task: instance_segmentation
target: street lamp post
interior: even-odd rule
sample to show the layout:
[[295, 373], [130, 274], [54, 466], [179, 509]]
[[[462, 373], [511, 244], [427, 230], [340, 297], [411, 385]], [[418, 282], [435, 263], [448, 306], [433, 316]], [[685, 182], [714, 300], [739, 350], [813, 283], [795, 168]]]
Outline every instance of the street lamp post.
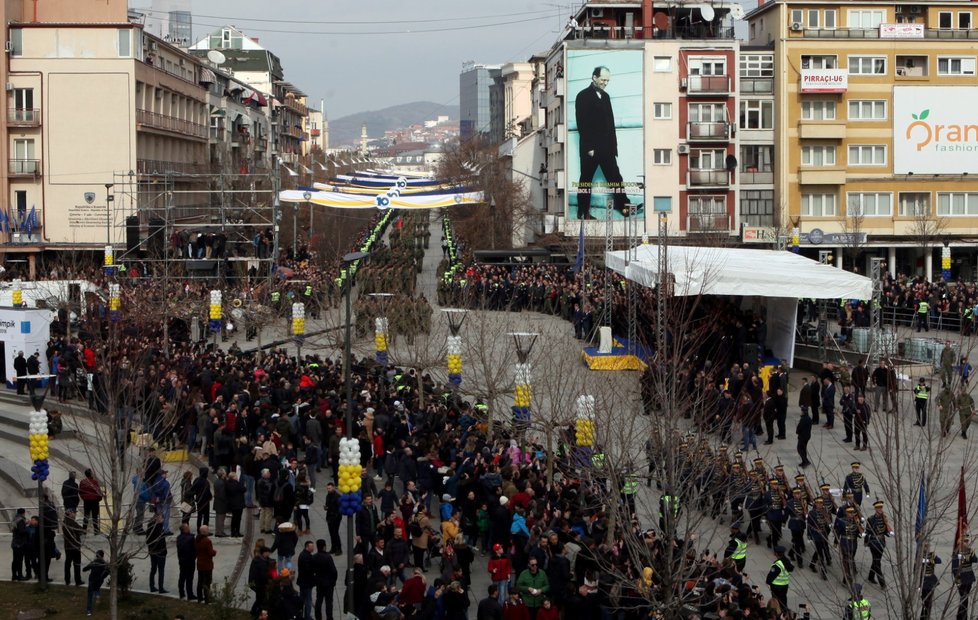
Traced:
[[[345, 415], [345, 436], [348, 441], [353, 440], [353, 418], [351, 357], [352, 343], [352, 325], [351, 321], [352, 307], [352, 274], [346, 283], [345, 290], [346, 301], [345, 316], [344, 372], [346, 404]], [[355, 532], [354, 527], [354, 515], [347, 515], [346, 547], [347, 557], [345, 608], [348, 613], [353, 613], [355, 605], [353, 597], [354, 593], [354, 569], [353, 565]], [[346, 268], [370, 255], [365, 252], [354, 252], [343, 256], [342, 261]]]
[[106, 191], [106, 213], [107, 217], [106, 224], [106, 245], [111, 245], [111, 209], [110, 211], [111, 204], [114, 200], [114, 196], [109, 191], [114, 187], [114, 183], [106, 183], [104, 184]]
[[[34, 411], [30, 414], [29, 423], [29, 445], [30, 455], [33, 462], [32, 471], [32, 479], [37, 481], [38, 505], [38, 530], [39, 554], [38, 569], [39, 585], [42, 590], [46, 590], [48, 581], [44, 531], [45, 527], [44, 494], [44, 483], [48, 476], [49, 470], [49, 462], [47, 413], [42, 407], [50, 385], [53, 375], [31, 375], [25, 378], [32, 387], [30, 399]], [[32, 388], [35, 381], [44, 381], [39, 391]]]

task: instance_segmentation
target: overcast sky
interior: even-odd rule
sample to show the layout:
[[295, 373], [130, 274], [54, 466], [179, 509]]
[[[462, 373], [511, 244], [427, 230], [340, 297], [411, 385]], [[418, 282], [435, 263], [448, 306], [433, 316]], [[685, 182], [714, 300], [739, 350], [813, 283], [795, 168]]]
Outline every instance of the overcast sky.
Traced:
[[[534, 52], [548, 49], [572, 13], [584, 0], [494, 0], [487, 2], [468, 0], [192, 0], [194, 39], [198, 39], [225, 24], [234, 24], [281, 58], [287, 79], [308, 93], [310, 107], [325, 99], [328, 117], [333, 119], [359, 111], [378, 109], [400, 103], [421, 100], [453, 105], [458, 104], [458, 76], [462, 63], [469, 60], [489, 64], [524, 61]], [[132, 7], [149, 7], [151, 0], [131, 0]], [[394, 32], [398, 34], [363, 34], [371, 32]]]

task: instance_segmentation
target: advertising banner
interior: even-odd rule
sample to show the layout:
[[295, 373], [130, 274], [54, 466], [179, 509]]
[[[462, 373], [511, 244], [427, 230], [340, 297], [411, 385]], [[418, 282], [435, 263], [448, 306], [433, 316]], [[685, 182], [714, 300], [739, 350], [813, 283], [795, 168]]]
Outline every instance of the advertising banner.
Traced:
[[568, 50], [566, 64], [568, 137], [565, 145], [567, 178], [567, 220], [589, 219], [604, 220], [610, 207], [612, 219], [620, 220], [630, 214], [644, 215], [644, 191], [641, 186], [644, 165], [643, 76], [644, 54], [642, 50]]
[[848, 86], [848, 74], [846, 70], [842, 69], [802, 69], [800, 89], [802, 93], [842, 93], [847, 92]]
[[924, 29], [923, 23], [893, 23], [887, 24], [885, 23], [880, 25], [880, 30], [879, 34], [881, 39], [921, 39], [925, 38]]
[[967, 86], [911, 87], [896, 86], [893, 90], [893, 157], [895, 174], [978, 174], [978, 114], [974, 105], [978, 92], [978, 87]]

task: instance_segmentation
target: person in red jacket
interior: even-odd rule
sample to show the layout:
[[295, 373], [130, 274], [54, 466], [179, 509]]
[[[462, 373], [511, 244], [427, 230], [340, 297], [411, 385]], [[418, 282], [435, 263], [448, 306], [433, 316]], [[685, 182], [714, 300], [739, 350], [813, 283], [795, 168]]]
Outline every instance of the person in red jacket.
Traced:
[[529, 610], [523, 602], [517, 590], [514, 589], [509, 592], [509, 596], [504, 605], [503, 610], [503, 620], [531, 620]]
[[214, 558], [217, 554], [209, 535], [209, 527], [203, 524], [199, 529], [195, 542], [196, 559], [198, 572], [197, 595], [198, 601], [207, 605], [210, 601], [210, 588], [213, 578], [214, 562]]
[[509, 582], [512, 570], [509, 558], [505, 555], [503, 547], [498, 543], [493, 546], [493, 553], [488, 563], [488, 571], [493, 584], [499, 588], [499, 602], [507, 605], [508, 599]]
[[94, 534], [99, 534], [100, 530], [99, 518], [100, 504], [103, 497], [102, 491], [99, 482], [95, 477], [91, 469], [85, 469], [85, 476], [79, 485], [79, 498], [83, 501], [84, 511], [83, 530], [87, 532], [88, 524], [90, 517], [92, 521]]
[[552, 600], [548, 597], [544, 599], [543, 604], [537, 611], [536, 620], [559, 620], [559, 611], [553, 604]]

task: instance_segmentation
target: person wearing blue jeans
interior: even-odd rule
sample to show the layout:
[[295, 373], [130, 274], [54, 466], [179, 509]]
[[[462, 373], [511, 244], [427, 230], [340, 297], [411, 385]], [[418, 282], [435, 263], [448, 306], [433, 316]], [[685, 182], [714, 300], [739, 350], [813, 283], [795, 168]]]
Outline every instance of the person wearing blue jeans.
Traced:
[[103, 550], [97, 550], [95, 559], [83, 568], [83, 572], [89, 572], [87, 594], [86, 614], [92, 617], [94, 602], [99, 596], [101, 587], [108, 575], [108, 567], [105, 561]]

